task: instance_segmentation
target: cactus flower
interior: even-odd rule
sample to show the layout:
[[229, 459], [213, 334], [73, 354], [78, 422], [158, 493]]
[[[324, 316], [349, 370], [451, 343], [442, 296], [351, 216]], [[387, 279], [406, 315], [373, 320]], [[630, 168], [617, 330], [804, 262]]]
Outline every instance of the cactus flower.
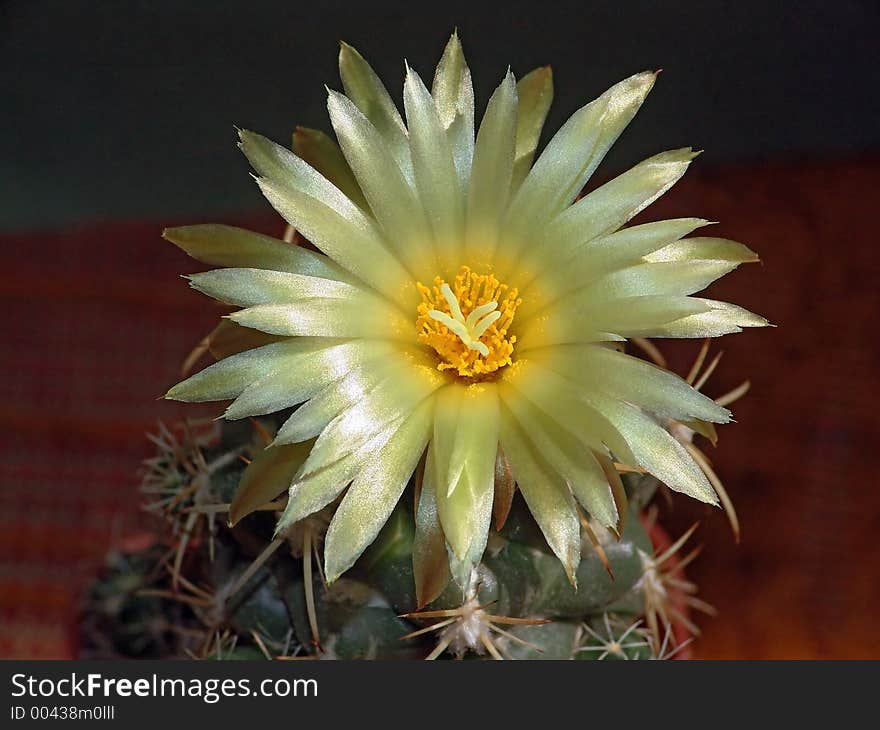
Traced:
[[314, 130], [298, 130], [292, 151], [252, 132], [240, 131], [241, 146], [269, 203], [317, 250], [219, 224], [168, 229], [166, 236], [196, 259], [219, 268], [189, 277], [192, 287], [237, 309], [228, 318], [253, 334], [250, 348], [230, 355], [172, 388], [166, 397], [185, 401], [232, 400], [224, 415], [233, 420], [296, 407], [250, 470], [283, 474], [290, 496], [278, 525], [280, 531], [339, 500], [323, 544], [327, 580], [332, 581], [349, 568], [377, 535], [417, 471], [416, 579], [422, 581], [438, 559], [463, 581], [484, 552], [493, 515], [502, 523], [515, 485], [572, 582], [580, 558], [583, 511], [593, 523], [618, 529], [625, 499], [617, 471], [622, 465], [649, 472], [673, 489], [712, 504], [718, 499], [698, 463], [662, 425], [667, 418], [686, 423], [725, 423], [731, 413], [679, 377], [622, 351], [628, 338], [715, 337], [767, 322], [733, 304], [692, 296], [755, 255], [744, 245], [716, 237], [685, 237], [710, 222], [695, 217], [626, 226], [629, 220], [677, 182], [696, 155], [690, 148], [656, 154], [582, 197], [578, 195], [653, 87], [657, 74], [648, 71], [629, 77], [574, 113], [536, 157], [536, 147], [553, 94], [550, 69], [539, 68], [517, 81], [508, 70], [476, 126], [471, 78], [457, 37], [452, 35], [429, 90], [416, 72], [407, 67], [403, 91], [405, 120], [376, 74], [356, 51], [343, 43], [339, 64], [345, 93], [329, 90], [328, 109], [337, 142]]

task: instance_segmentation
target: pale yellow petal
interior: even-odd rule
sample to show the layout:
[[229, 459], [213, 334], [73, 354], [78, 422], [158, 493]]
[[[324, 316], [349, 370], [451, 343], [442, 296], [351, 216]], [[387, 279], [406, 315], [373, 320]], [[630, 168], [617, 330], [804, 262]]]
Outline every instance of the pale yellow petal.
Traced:
[[603, 412], [623, 435], [636, 458], [638, 464], [672, 489], [704, 502], [717, 505], [717, 495], [702, 471], [682, 445], [652, 418], [635, 407], [609, 398], [602, 401]]
[[500, 392], [503, 402], [535, 448], [560, 476], [583, 507], [604, 526], [609, 527], [617, 523], [618, 515], [611, 489], [603, 470], [585, 441], [577, 438], [528, 401], [517, 391], [503, 383]]
[[679, 419], [698, 419], [720, 423], [730, 422], [730, 412], [696, 390], [683, 379], [673, 373], [645, 361], [606, 347], [591, 345], [567, 345], [535, 352], [532, 356], [534, 360], [583, 386], [633, 404], [663, 416]]
[[509, 201], [516, 140], [517, 101], [516, 88], [512, 74], [508, 73], [490, 99], [477, 138], [468, 196], [467, 219], [467, 239], [469, 249], [488, 255], [498, 246], [499, 227]]
[[326, 256], [283, 241], [240, 228], [218, 224], [204, 224], [164, 229], [163, 237], [175, 244], [192, 257], [209, 265], [228, 267], [247, 267], [274, 270], [346, 281], [357, 281]]
[[187, 276], [193, 288], [207, 295], [226, 303], [245, 307], [266, 304], [293, 302], [303, 299], [314, 298], [341, 299], [365, 299], [365, 293], [362, 288], [343, 282], [291, 273], [250, 268], [226, 268]]
[[376, 298], [357, 297], [352, 299], [314, 298], [281, 304], [266, 304], [254, 306], [231, 313], [228, 317], [240, 325], [273, 334], [287, 336], [342, 337], [379, 339], [384, 338], [411, 341], [415, 338], [414, 322], [389, 304]]
[[685, 218], [653, 222], [625, 228], [611, 234], [594, 239], [579, 247], [571, 257], [555, 254], [546, 256], [532, 268], [535, 278], [521, 282], [520, 289], [525, 301], [518, 312], [520, 321], [569, 292], [584, 286], [605, 274], [636, 263], [646, 255], [668, 246], [697, 228], [710, 224], [706, 220], [695, 218]]
[[516, 86], [517, 95], [519, 99], [516, 135], [516, 147], [511, 188], [517, 190], [531, 167], [543, 127], [553, 99], [553, 74], [549, 65], [533, 70], [520, 79]]
[[372, 458], [358, 474], [336, 511], [326, 534], [324, 554], [326, 580], [331, 583], [350, 567], [366, 548], [376, 537], [397, 503], [426, 447], [431, 429], [432, 403], [427, 401], [410, 415], [390, 438], [384, 448]]
[[680, 240], [645, 255], [645, 260], [653, 262], [664, 262], [698, 260], [728, 261], [738, 263], [750, 263], [759, 261], [757, 254], [741, 243], [722, 238], [708, 237], [693, 237]]
[[276, 435], [275, 443], [280, 444], [297, 442], [318, 436], [332, 420], [364, 398], [380, 385], [387, 386], [392, 380], [401, 376], [401, 369], [411, 367], [400, 355], [396, 348], [389, 344], [386, 352], [378, 353], [372, 358], [328, 385], [296, 410], [282, 426]]
[[410, 146], [416, 185], [421, 203], [426, 213], [433, 233], [440, 265], [448, 269], [459, 265], [463, 219], [463, 192], [454, 161], [453, 153], [432, 96], [414, 71], [408, 68], [403, 93], [409, 131]]
[[351, 101], [345, 95], [330, 91], [328, 98], [329, 114], [340, 145], [384, 234], [384, 239], [414, 276], [426, 278], [436, 271], [432, 232], [414, 188], [407, 180], [379, 132]]
[[631, 77], [616, 85], [594, 101], [575, 112], [550, 141], [528, 174], [513, 200], [505, 229], [508, 238], [506, 244], [512, 259], [526, 244], [533, 244], [549, 222], [571, 204], [619, 135], [633, 117], [653, 85], [657, 75], [646, 72]]
[[359, 52], [345, 42], [340, 42], [339, 69], [345, 93], [378, 131], [384, 140], [401, 169], [408, 178], [412, 177], [407, 140], [407, 131], [399, 112], [385, 86]]
[[602, 411], [602, 403], [596, 400], [588, 389], [582, 388], [555, 372], [530, 359], [521, 361], [505, 372], [504, 381], [515, 389], [574, 436], [585, 443], [595, 452], [602, 452], [607, 449], [621, 462], [636, 465], [635, 458], [622, 435]]
[[[551, 316], [548, 310], [528, 319], [518, 331], [517, 351], [521, 354], [532, 349], [569, 343], [586, 343], [611, 340], [634, 336], [653, 336], [649, 333], [683, 317], [708, 311], [709, 307], [701, 301], [690, 297], [672, 296], [638, 296], [627, 298], [600, 302], [580, 311], [573, 308], [559, 316]], [[603, 336], [602, 333], [609, 333], [614, 336]]]
[[387, 246], [372, 219], [323, 176], [290, 151], [257, 134], [241, 130], [241, 148], [261, 177], [256, 180], [265, 196], [281, 215], [313, 244], [349, 272], [391, 297], [398, 297], [409, 280], [409, 275]]
[[275, 412], [307, 400], [329, 384], [347, 373], [361, 368], [372, 359], [382, 354], [388, 347], [387, 343], [367, 340], [355, 340], [309, 352], [303, 356], [285, 363], [246, 387], [226, 411], [224, 415], [227, 419], [236, 419]]
[[502, 447], [510, 462], [516, 481], [529, 509], [537, 522], [550, 548], [560, 560], [571, 583], [576, 586], [576, 575], [581, 553], [580, 527], [574, 500], [568, 488], [560, 477], [531, 445], [511, 414], [502, 408], [500, 423], [500, 435]]
[[454, 32], [447, 44], [436, 70], [432, 86], [432, 95], [437, 106], [441, 121], [451, 145], [456, 167], [462, 186], [466, 186], [470, 175], [474, 150], [474, 95], [471, 76], [458, 35]]
[[324, 465], [305, 474], [304, 464], [300, 469], [290, 487], [288, 503], [276, 526], [275, 533], [279, 534], [292, 525], [328, 505], [345, 489], [358, 472], [362, 470], [374, 455], [382, 450], [399, 426], [401, 422], [396, 422], [381, 430], [342, 458]]
[[454, 384], [438, 392], [433, 432], [436, 504], [444, 535], [459, 563], [453, 572], [460, 584], [469, 578], [471, 567], [478, 562], [485, 547], [491, 518], [494, 487], [495, 457], [498, 445], [499, 411], [496, 386], [491, 383], [479, 383], [468, 386]]
[[446, 381], [437, 371], [422, 367], [414, 367], [403, 370], [396, 382], [379, 385], [366, 397], [342, 413], [328, 425], [320, 435], [304, 468], [304, 474], [320, 468], [357, 449], [373, 435], [409, 414]]
[[697, 153], [688, 148], [660, 153], [644, 161], [588, 194], [555, 218], [542, 233], [542, 237], [528, 253], [539, 256], [545, 251], [553, 251], [563, 256], [592, 239], [613, 232], [663, 194], [682, 176]]
[[550, 305], [542, 312], [552, 318], [564, 317], [575, 311], [585, 317], [595, 308], [610, 305], [616, 300], [648, 296], [686, 296], [703, 290], [715, 281], [738, 267], [738, 262], [698, 260], [686, 261], [644, 262], [609, 273], [569, 293]]
[[766, 327], [770, 323], [763, 317], [752, 313], [737, 305], [720, 301], [694, 298], [705, 306], [705, 311], [696, 313], [678, 318], [673, 321], [642, 329], [640, 335], [650, 337], [695, 338], [716, 337], [726, 334], [741, 332], [744, 327]]
[[250, 384], [274, 372], [291, 368], [306, 362], [319, 352], [338, 346], [344, 341], [320, 338], [303, 338], [275, 343], [238, 353], [207, 367], [169, 390], [165, 397], [174, 400], [198, 402], [229, 399], [237, 396]]

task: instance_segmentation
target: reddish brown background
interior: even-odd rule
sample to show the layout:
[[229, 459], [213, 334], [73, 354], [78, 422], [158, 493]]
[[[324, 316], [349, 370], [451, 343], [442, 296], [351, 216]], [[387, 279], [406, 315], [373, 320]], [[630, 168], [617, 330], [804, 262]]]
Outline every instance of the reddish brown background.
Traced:
[[[764, 314], [779, 327], [724, 338], [718, 345], [727, 353], [706, 391], [718, 395], [748, 377], [753, 391], [734, 408], [738, 423], [722, 429], [719, 447], [710, 453], [739, 509], [744, 527], [742, 545], [735, 546], [722, 514], [677, 498], [662, 518], [674, 533], [700, 518], [698, 538], [707, 547], [690, 572], [720, 616], [703, 621], [704, 635], [695, 647], [700, 657], [880, 657], [880, 634], [873, 613], [880, 600], [878, 531], [880, 502], [875, 465], [880, 434], [876, 413], [880, 376], [876, 331], [880, 307], [880, 261], [874, 223], [880, 204], [877, 182], [880, 158], [828, 162], [798, 162], [706, 169], [699, 163], [675, 189], [648, 211], [650, 218], [695, 214], [721, 221], [716, 233], [747, 242], [763, 256], [763, 265], [741, 269], [712, 288], [711, 294]], [[84, 226], [58, 234], [0, 235], [7, 267], [0, 284], [5, 313], [2, 342], [0, 497], [0, 657], [67, 657], [74, 653], [72, 622], [77, 596], [107, 549], [138, 521], [137, 466], [149, 450], [143, 435], [159, 418], [170, 420], [195, 411], [155, 400], [176, 379], [179, 362], [217, 317], [208, 301], [192, 292], [177, 275], [199, 267], [160, 239], [161, 223]], [[677, 343], [668, 349], [674, 364], [686, 371], [698, 343]], [[241, 222], [274, 234], [281, 229], [275, 219], [265, 215]]]

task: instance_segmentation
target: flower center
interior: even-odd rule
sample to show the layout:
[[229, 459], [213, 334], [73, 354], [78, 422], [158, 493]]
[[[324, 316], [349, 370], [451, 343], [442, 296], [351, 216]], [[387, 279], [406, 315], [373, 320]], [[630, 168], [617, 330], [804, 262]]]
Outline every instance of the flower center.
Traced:
[[522, 300], [518, 298], [518, 290], [501, 283], [492, 274], [480, 275], [463, 265], [451, 285], [439, 277], [435, 277], [433, 288], [416, 283], [423, 300], [418, 307], [417, 327], [420, 341], [433, 348], [440, 357], [439, 370], [456, 370], [460, 377], [475, 377], [490, 374], [511, 363], [516, 336], [507, 336], [517, 308]]

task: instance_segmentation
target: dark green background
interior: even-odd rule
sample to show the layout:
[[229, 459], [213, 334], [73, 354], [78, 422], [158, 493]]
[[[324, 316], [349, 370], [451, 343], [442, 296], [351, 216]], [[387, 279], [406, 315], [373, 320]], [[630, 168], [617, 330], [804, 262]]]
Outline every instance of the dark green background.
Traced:
[[510, 62], [518, 75], [541, 63], [554, 65], [558, 97], [550, 120], [553, 128], [571, 111], [623, 77], [642, 69], [662, 67], [665, 72], [635, 124], [624, 136], [603, 170], [606, 175], [662, 149], [690, 145], [707, 150], [703, 162], [849, 154], [880, 148], [878, 46], [880, 4], [874, 0], [776, 2], [561, 2], [512, 0], [503, 4], [388, 2], [240, 2], [19, 0], [0, 4], [0, 229], [55, 228], [76, 222], [120, 218], [199, 219], [233, 215], [263, 205], [235, 144], [233, 124], [252, 128], [284, 142], [296, 123], [327, 128], [323, 83], [339, 88], [335, 65], [338, 39], [344, 38], [360, 49], [399, 97], [404, 57], [428, 80], [452, 26], [459, 26], [472, 67], [480, 108]]

